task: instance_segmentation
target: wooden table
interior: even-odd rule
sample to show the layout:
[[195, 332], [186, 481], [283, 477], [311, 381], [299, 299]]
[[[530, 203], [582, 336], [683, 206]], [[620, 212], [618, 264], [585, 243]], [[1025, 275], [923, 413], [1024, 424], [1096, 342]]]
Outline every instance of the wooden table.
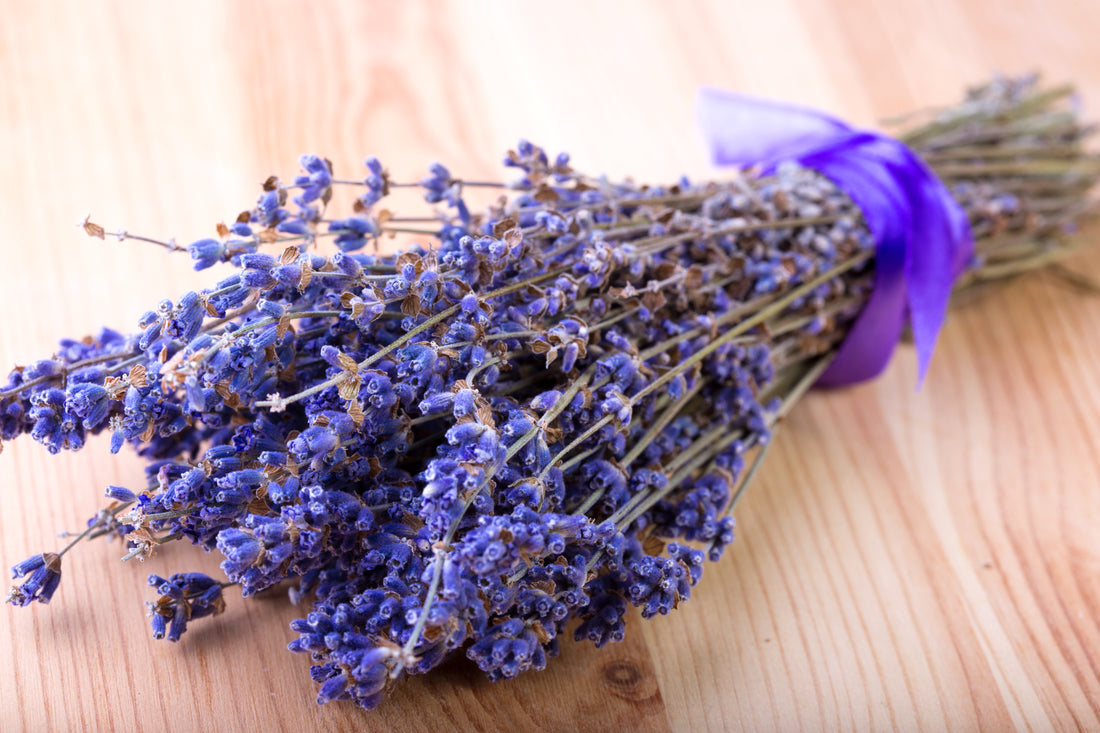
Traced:
[[[914, 393], [914, 357], [904, 346], [886, 374], [870, 385], [809, 396], [792, 416], [738, 514], [740, 537], [684, 607], [665, 619], [630, 621], [628, 641], [600, 652], [571, 642], [545, 673], [491, 686], [465, 662], [409, 684], [373, 713], [343, 703], [316, 707], [306, 658], [284, 652], [297, 611], [281, 596], [231, 600], [224, 616], [197, 624], [178, 646], [151, 640], [144, 616], [145, 574], [216, 568], [216, 558], [175, 546], [141, 566], [119, 564], [120, 544], [94, 543], [66, 557], [64, 582], [52, 605], [0, 610], [0, 730], [126, 730], [628, 730], [1061, 730], [1100, 729], [1100, 300], [1040, 274], [1010, 284], [951, 314], [924, 390]], [[128, 329], [149, 305], [210, 281], [181, 258], [138, 243], [89, 240], [75, 225], [89, 211], [103, 225], [191, 242], [250, 205], [268, 173], [295, 174], [300, 152], [324, 153], [350, 178], [369, 152], [413, 178], [436, 158], [466, 176], [499, 176], [499, 155], [521, 135], [570, 153], [583, 169], [652, 180], [711, 175], [693, 124], [693, 91], [706, 82], [813, 104], [861, 124], [920, 106], [947, 103], [997, 69], [1013, 74], [1036, 68], [1080, 86], [1085, 110], [1100, 119], [1100, 4], [1074, 0], [893, 3], [858, 1], [449, 3], [264, 2], [233, 3], [5, 3], [0, 36], [0, 314], [0, 358], [5, 368], [51, 353], [59, 336], [88, 334], [104, 322]], [[0, 460], [0, 558], [5, 566], [60, 544], [54, 532], [78, 526], [99, 507], [103, 486], [141, 476], [133, 456], [110, 457], [102, 440], [83, 453], [53, 457], [29, 440], [6, 445]], [[1100, 279], [1099, 247], [1069, 262], [1080, 273]], [[1100, 244], [1096, 227], [1081, 235]]]

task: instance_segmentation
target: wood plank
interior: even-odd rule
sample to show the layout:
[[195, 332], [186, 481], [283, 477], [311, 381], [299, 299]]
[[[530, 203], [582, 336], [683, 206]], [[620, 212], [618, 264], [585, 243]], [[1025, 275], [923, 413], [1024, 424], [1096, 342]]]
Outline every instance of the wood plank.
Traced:
[[[301, 613], [278, 594], [231, 601], [226, 615], [196, 625], [178, 646], [151, 640], [144, 616], [145, 574], [216, 569], [216, 557], [174, 546], [141, 566], [118, 564], [119, 544], [92, 544], [66, 557], [63, 586], [51, 606], [0, 610], [0, 730], [114, 729], [643, 730], [1070, 730], [1100, 728], [1100, 492], [1100, 378], [1100, 301], [1046, 275], [1010, 283], [952, 312], [925, 388], [914, 393], [915, 367], [908, 347], [875, 383], [810, 396], [785, 425], [758, 481], [738, 510], [739, 538], [686, 604], [668, 617], [629, 623], [627, 643], [600, 651], [568, 642], [546, 672], [493, 686], [463, 660], [407, 685], [373, 713], [338, 704], [316, 707], [306, 659], [285, 653], [289, 621]], [[61, 335], [82, 335], [107, 322], [124, 328], [153, 303], [209, 281], [152, 246], [86, 239], [74, 225], [89, 211], [104, 225], [190, 242], [250, 205], [268, 173], [293, 174], [299, 152], [322, 152], [349, 173], [371, 152], [412, 179], [433, 159], [469, 176], [499, 176], [499, 154], [521, 136], [571, 152], [578, 167], [650, 180], [713, 175], [694, 131], [692, 99], [699, 83], [717, 84], [818, 105], [863, 125], [918, 106], [947, 103], [992, 72], [1042, 69], [1050, 80], [1077, 82], [1086, 112], [1100, 120], [1100, 4], [1063, 0], [930, 0], [916, 4], [859, 0], [778, 0], [770, 3], [554, 2], [253, 2], [187, 4], [9, 2], [0, 31], [0, 221], [0, 359], [5, 366], [49, 354]], [[97, 509], [103, 486], [141, 475], [138, 460], [107, 455], [102, 441], [77, 455], [50, 456], [29, 441], [5, 445], [0, 460], [0, 558], [6, 566], [58, 543], [56, 531], [78, 526]], [[1074, 257], [1072, 268], [1100, 281], [1100, 251]]]

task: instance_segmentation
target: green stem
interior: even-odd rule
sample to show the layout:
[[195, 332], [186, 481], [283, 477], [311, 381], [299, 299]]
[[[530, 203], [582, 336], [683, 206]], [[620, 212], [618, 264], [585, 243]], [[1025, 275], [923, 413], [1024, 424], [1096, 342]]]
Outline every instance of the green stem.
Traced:
[[119, 505], [111, 509], [105, 509], [101, 510], [95, 521], [78, 534], [62, 549], [57, 553], [58, 557], [64, 556], [70, 549], [83, 540], [88, 538], [94, 531], [100, 528], [106, 523], [104, 519], [113, 518], [121, 511], [131, 505], [132, 502]]
[[[458, 303], [429, 318], [362, 361], [357, 365], [360, 370], [368, 368], [388, 354], [404, 345], [416, 336], [450, 317], [459, 311], [461, 307]], [[343, 373], [333, 378], [317, 384], [303, 391], [287, 397], [283, 397], [273, 400], [257, 401], [254, 406], [268, 408], [277, 406], [281, 408], [336, 385], [343, 379]], [[567, 268], [559, 268], [554, 270], [534, 276], [490, 292], [480, 297], [485, 300], [508, 294], [556, 277], [566, 272]]]

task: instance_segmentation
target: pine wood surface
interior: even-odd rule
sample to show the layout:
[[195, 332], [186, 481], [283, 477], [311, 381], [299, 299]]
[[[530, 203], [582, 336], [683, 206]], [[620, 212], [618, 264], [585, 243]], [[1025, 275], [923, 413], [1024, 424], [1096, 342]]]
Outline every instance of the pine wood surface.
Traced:
[[[569, 642], [545, 672], [494, 686], [464, 661], [408, 684], [373, 713], [343, 703], [316, 707], [306, 657], [284, 651], [297, 610], [282, 595], [230, 600], [225, 615], [196, 623], [177, 646], [152, 640], [143, 614], [148, 572], [217, 571], [216, 558], [188, 546], [169, 547], [144, 565], [118, 563], [119, 543], [92, 543], [66, 556], [62, 586], [51, 605], [0, 609], [0, 730], [882, 730], [1100, 730], [1100, 299], [1041, 274], [1001, 286], [952, 311], [924, 389], [916, 393], [913, 351], [903, 346], [886, 374], [869, 385], [810, 395], [785, 424], [764, 468], [738, 511], [739, 537], [722, 562], [708, 569], [692, 600], [667, 618], [630, 620], [627, 642], [601, 651]], [[103, 225], [191, 242], [250, 205], [267, 174], [294, 175], [299, 152], [325, 153], [342, 175], [357, 176], [366, 153], [413, 179], [436, 158], [469, 178], [500, 176], [500, 154], [522, 136], [570, 154], [583, 170], [662, 181], [711, 175], [693, 123], [693, 94], [707, 83], [814, 104], [862, 125], [925, 105], [947, 104], [994, 71], [1043, 70], [1049, 80], [1077, 82], [1085, 111], [1100, 120], [1100, 3], [1075, 0], [668, 2], [393, 3], [327, 2], [59, 3], [4, 0], [0, 39], [0, 368], [50, 354], [60, 336], [80, 336], [105, 323], [129, 330], [147, 307], [211, 280], [153, 246], [87, 239], [75, 225], [89, 211]], [[138, 480], [141, 464], [131, 455], [110, 456], [101, 440], [79, 454], [52, 456], [28, 439], [5, 445], [0, 460], [0, 563], [61, 546], [56, 531], [79, 527], [99, 506], [104, 485]], [[1097, 246], [1069, 261], [1076, 271], [1100, 279], [1100, 227], [1082, 233]]]

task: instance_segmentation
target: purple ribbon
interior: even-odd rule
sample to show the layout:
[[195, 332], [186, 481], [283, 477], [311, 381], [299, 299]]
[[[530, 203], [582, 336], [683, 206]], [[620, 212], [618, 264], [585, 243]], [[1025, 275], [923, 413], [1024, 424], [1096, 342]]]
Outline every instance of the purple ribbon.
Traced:
[[697, 106], [700, 123], [716, 165], [761, 165], [770, 170], [779, 162], [793, 160], [828, 177], [855, 202], [876, 242], [874, 287], [869, 299], [818, 385], [841, 386], [872, 379], [885, 368], [900, 336], [907, 312], [918, 356], [918, 387], [926, 374], [954, 281], [972, 257], [973, 242], [966, 214], [927, 165], [903, 143], [877, 132], [854, 129], [841, 121], [816, 110], [713, 88], [701, 88]]

